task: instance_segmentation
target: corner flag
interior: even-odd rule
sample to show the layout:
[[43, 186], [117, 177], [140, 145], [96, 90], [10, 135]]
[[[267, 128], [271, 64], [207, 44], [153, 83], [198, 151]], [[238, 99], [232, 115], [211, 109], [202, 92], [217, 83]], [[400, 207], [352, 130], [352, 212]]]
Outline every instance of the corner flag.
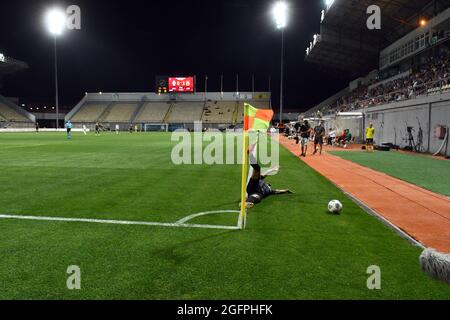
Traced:
[[269, 129], [270, 123], [274, 115], [273, 110], [258, 109], [247, 103], [244, 103], [244, 130], [247, 131], [251, 130], [258, 131], [266, 131]]
[[258, 109], [247, 103], [244, 103], [244, 115], [243, 146], [243, 159], [242, 168], [241, 191], [241, 210], [239, 223], [241, 229], [245, 229], [246, 225], [246, 216], [247, 212], [246, 207], [246, 200], [247, 196], [246, 192], [247, 178], [248, 156], [249, 148], [249, 142], [248, 131], [266, 131], [269, 129], [270, 123], [274, 115], [273, 110]]

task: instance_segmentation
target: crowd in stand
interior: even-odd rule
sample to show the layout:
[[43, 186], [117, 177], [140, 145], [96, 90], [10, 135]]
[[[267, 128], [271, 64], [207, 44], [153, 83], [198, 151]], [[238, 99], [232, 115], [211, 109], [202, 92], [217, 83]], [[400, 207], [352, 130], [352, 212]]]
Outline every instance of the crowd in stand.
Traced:
[[350, 111], [373, 106], [405, 100], [430, 93], [434, 88], [450, 90], [450, 55], [446, 54], [436, 58], [430, 58], [427, 62], [417, 69], [412, 71], [407, 76], [390, 81], [368, 86], [361, 86], [355, 90], [350, 94], [339, 99], [333, 104], [321, 110], [321, 114]]

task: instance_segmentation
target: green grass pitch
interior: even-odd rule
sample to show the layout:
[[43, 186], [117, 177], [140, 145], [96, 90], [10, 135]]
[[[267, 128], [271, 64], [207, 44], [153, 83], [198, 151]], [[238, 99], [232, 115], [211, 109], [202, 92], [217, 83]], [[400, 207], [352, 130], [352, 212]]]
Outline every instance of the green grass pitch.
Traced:
[[[0, 219], [0, 299], [391, 299], [449, 299], [450, 287], [429, 278], [420, 271], [418, 262], [419, 250], [355, 205], [327, 180], [282, 148], [280, 175], [268, 178], [274, 186], [296, 190], [296, 194], [269, 198], [249, 212], [247, 231], [239, 231], [60, 222], [11, 220]], [[75, 134], [71, 142], [63, 134], [0, 134], [0, 214], [164, 222], [173, 222], [192, 213], [214, 210], [238, 209], [240, 166], [174, 166], [170, 160], [172, 144], [168, 134], [105, 134], [101, 136]], [[217, 214], [196, 219], [195, 223], [234, 225], [237, 219], [236, 214]], [[66, 270], [71, 264], [81, 267], [81, 290], [68, 291]], [[368, 290], [366, 283], [369, 276], [366, 271], [372, 264], [381, 267], [381, 290]], [[326, 208], [330, 199], [340, 199], [345, 206], [341, 215], [328, 215]]]
[[410, 154], [398, 152], [380, 152], [370, 153], [357, 151], [353, 152], [342, 151], [332, 152], [332, 153], [342, 158], [359, 164], [411, 183], [437, 193], [450, 196], [450, 186], [449, 182], [450, 172], [450, 162], [445, 160], [435, 159], [428, 156], [414, 154]]

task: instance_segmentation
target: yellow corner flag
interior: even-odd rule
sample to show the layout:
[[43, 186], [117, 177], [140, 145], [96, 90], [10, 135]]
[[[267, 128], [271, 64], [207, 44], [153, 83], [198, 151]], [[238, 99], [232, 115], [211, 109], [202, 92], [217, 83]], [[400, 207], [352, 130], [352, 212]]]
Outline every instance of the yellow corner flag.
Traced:
[[247, 210], [246, 206], [247, 194], [246, 190], [247, 182], [247, 170], [248, 166], [249, 150], [249, 137], [248, 133], [250, 130], [257, 131], [267, 131], [269, 127], [274, 114], [273, 110], [268, 110], [258, 109], [247, 103], [244, 103], [244, 119], [243, 142], [243, 158], [242, 165], [241, 188], [241, 209], [239, 223], [239, 227], [243, 230], [246, 226]]

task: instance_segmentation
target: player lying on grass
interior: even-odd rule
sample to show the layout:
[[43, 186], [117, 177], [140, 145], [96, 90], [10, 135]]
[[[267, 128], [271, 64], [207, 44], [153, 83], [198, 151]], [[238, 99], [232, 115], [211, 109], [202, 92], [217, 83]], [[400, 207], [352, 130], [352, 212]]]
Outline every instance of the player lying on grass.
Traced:
[[247, 193], [248, 195], [246, 203], [246, 208], [252, 208], [254, 205], [259, 203], [265, 198], [272, 195], [292, 194], [293, 192], [287, 189], [279, 190], [274, 188], [264, 180], [269, 175], [273, 175], [278, 173], [280, 167], [275, 167], [261, 174], [261, 168], [254, 157], [250, 154], [250, 162], [253, 169], [253, 173], [249, 182], [247, 186]]

